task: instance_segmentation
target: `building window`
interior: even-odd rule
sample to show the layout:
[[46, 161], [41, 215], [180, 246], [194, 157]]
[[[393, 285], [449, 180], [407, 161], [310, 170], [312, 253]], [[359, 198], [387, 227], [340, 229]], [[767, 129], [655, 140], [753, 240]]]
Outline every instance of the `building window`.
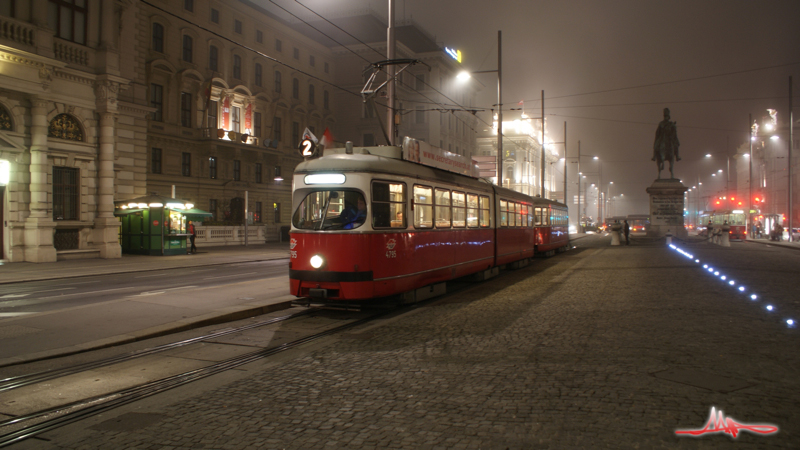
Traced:
[[315, 104], [315, 86], [313, 85], [309, 85], [309, 92], [308, 97], [309, 95], [309, 100], [308, 100], [311, 105]]
[[330, 63], [326, 62], [324, 64], [324, 73], [329, 73], [329, 64]]
[[326, 90], [324, 90], [323, 93], [323, 105], [324, 109], [329, 109], [329, 92]]
[[15, 17], [15, 0], [4, 0], [0, 2], [0, 15], [8, 17]]
[[218, 70], [218, 48], [212, 44], [209, 49], [209, 69], [215, 72], [219, 71]]
[[241, 56], [237, 55], [233, 55], [233, 77], [236, 79], [241, 79], [242, 69], [242, 63]]
[[191, 111], [192, 96], [190, 93], [182, 92], [181, 95], [181, 125], [184, 127], [192, 127], [192, 116], [191, 118], [192, 109]]
[[242, 30], [243, 26], [241, 21], [239, 20], [235, 20], [234, 23], [234, 29], [235, 33], [240, 34], [242, 34]]
[[207, 127], [214, 129], [218, 128], [217, 117], [217, 111], [218, 105], [217, 101], [208, 101], [207, 120]]
[[274, 117], [273, 126], [273, 137], [277, 142], [281, 142], [282, 138], [282, 119], [279, 117]]
[[211, 11], [211, 21], [216, 24], [219, 24], [219, 19], [220, 21], [219, 15], [219, 11], [216, 9], [212, 8]]
[[416, 77], [416, 90], [419, 91], [424, 90], [425, 80], [425, 75], [423, 74], [417, 74]]
[[215, 199], [210, 199], [209, 202], [209, 211], [212, 215], [212, 220], [216, 221], [218, 216], [217, 215], [217, 200]]
[[53, 166], [53, 216], [54, 220], [78, 220], [79, 210], [80, 180], [80, 174], [79, 169]]
[[274, 181], [282, 181], [283, 179], [281, 175], [281, 166], [275, 166], [274, 169], [274, 178], [273, 176]]
[[154, 121], [158, 121], [159, 122], [163, 121], [163, 86], [156, 84], [151, 84], [151, 107], [155, 108], [155, 110], [152, 117]]
[[292, 125], [292, 137], [291, 135], [292, 148], [297, 148], [299, 147], [300, 135], [300, 126], [299, 122], [293, 122]]
[[262, 202], [255, 202], [255, 210], [253, 216], [253, 221], [257, 223], [261, 223], [262, 221]]
[[194, 8], [194, 0], [184, 0], [184, 8], [186, 11], [193, 12]]
[[10, 114], [6, 108], [2, 105], [0, 105], [0, 130], [13, 130], [13, 122]]
[[216, 179], [217, 177], [217, 157], [209, 157], [209, 178], [212, 179]]
[[234, 160], [233, 163], [233, 177], [234, 181], [240, 181], [241, 179], [241, 164], [240, 160]]
[[415, 117], [415, 123], [420, 124], [425, 122], [425, 112], [421, 107], [417, 107]]
[[187, 177], [191, 176], [191, 153], [186, 152], [182, 152], [182, 175]]
[[162, 174], [162, 148], [151, 148], [151, 173], [156, 174]]
[[239, 107], [232, 107], [232, 115], [231, 113], [232, 121], [232, 130], [238, 133], [242, 129], [240, 128], [241, 116], [241, 108]]
[[282, 85], [282, 76], [281, 72], [277, 71], [275, 73], [275, 78], [274, 85], [275, 83], [274, 89], [276, 93], [281, 93]]
[[292, 97], [295, 99], [299, 99], [299, 79], [295, 78], [293, 78], [292, 83]]
[[315, 67], [315, 56], [311, 55], [309, 57], [309, 64], [311, 67]]
[[370, 146], [374, 146], [375, 144], [374, 134], [370, 133], [368, 133], [363, 135], [363, 146], [367, 147]]
[[279, 223], [281, 222], [280, 217], [280, 203], [273, 203], [274, 213], [274, 219], [275, 223]]
[[255, 112], [253, 117], [254, 125], [254, 136], [260, 138], [262, 134], [262, 114], [259, 112]]
[[191, 63], [193, 60], [193, 40], [191, 36], [185, 35], [183, 37], [182, 57], [183, 61]]
[[300, 58], [300, 53], [299, 49], [295, 47], [293, 50], [293, 58], [299, 60]]
[[158, 52], [163, 53], [164, 35], [164, 26], [158, 23], [153, 23], [152, 32], [152, 50]]
[[255, 166], [255, 182], [258, 183], [262, 183], [262, 164], [260, 163], [256, 163]]
[[254, 81], [255, 85], [261, 87], [262, 85], [262, 68], [261, 64], [257, 63], [255, 65], [255, 70], [254, 68], [255, 74]]
[[282, 52], [282, 41], [278, 39], [276, 39], [275, 44], [275, 50], [278, 52]]
[[48, 25], [55, 31], [57, 37], [85, 45], [86, 41], [87, 15], [87, 2], [84, 0], [50, 0], [48, 3]]
[[263, 32], [260, 30], [256, 30], [256, 41], [259, 43], [263, 43]]
[[65, 113], [63, 113], [56, 116], [50, 121], [48, 129], [48, 137], [77, 141], [83, 141], [83, 134], [80, 125], [76, 119], [70, 115]]

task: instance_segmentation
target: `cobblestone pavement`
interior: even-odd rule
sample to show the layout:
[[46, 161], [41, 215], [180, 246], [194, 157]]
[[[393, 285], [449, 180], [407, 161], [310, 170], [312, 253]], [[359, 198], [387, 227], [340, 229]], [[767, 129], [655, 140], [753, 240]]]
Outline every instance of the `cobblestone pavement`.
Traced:
[[[150, 408], [162, 420], [131, 431], [105, 431], [74, 426], [49, 436], [52, 440], [38, 448], [219, 449], [385, 449], [696, 448], [796, 448], [800, 443], [800, 363], [797, 328], [789, 328], [753, 301], [701, 270], [697, 264], [658, 242], [610, 248], [607, 238], [593, 237], [580, 241], [580, 248], [480, 284], [396, 318], [354, 332], [295, 358], [274, 364], [247, 377], [178, 402]], [[750, 277], [747, 282], [767, 291], [776, 304], [790, 304], [798, 298], [791, 282], [774, 283], [751, 264], [771, 258], [749, 243], [722, 250], [707, 243], [687, 245], [698, 256]], [[675, 429], [703, 429], [713, 406], [741, 423], [777, 425], [781, 431], [767, 436], [743, 432], [735, 440], [723, 433], [694, 438], [675, 436]], [[796, 281], [800, 264], [782, 267], [785, 276]]]

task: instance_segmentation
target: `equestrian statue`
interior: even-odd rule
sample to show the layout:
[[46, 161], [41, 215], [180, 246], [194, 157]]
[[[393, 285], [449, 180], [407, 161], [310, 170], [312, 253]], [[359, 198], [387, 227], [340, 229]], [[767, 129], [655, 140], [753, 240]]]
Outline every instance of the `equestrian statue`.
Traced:
[[674, 180], [673, 168], [674, 162], [681, 160], [678, 150], [680, 144], [677, 135], [676, 122], [670, 121], [670, 112], [668, 108], [664, 108], [664, 120], [661, 121], [658, 126], [654, 143], [653, 161], [656, 161], [658, 169], [658, 179], [661, 179], [661, 172], [664, 168], [665, 161], [669, 161], [670, 178]]

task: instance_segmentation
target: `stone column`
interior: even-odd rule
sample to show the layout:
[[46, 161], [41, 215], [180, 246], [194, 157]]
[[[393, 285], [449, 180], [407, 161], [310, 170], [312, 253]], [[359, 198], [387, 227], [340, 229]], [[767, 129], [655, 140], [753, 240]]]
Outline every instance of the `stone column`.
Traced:
[[30, 213], [25, 222], [24, 243], [25, 261], [36, 262], [52, 262], [57, 260], [56, 251], [53, 245], [53, 239], [55, 224], [48, 214], [48, 204], [47, 197], [49, 185], [47, 179], [48, 175], [47, 154], [47, 132], [48, 128], [47, 113], [47, 107], [49, 102], [40, 98], [31, 98], [31, 125], [30, 170], [30, 201], [29, 205]]
[[107, 80], [100, 80], [96, 86], [95, 91], [99, 117], [98, 138], [97, 207], [96, 216], [94, 221], [93, 246], [99, 248], [101, 258], [121, 258], [121, 247], [119, 243], [119, 233], [120, 221], [113, 215], [114, 209], [115, 180], [114, 176], [116, 108], [117, 94], [119, 90], [119, 83]]

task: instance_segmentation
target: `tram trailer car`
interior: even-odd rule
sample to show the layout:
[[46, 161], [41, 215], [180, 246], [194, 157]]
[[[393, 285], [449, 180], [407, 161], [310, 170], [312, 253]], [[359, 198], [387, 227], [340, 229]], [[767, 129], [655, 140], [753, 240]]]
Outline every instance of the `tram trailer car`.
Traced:
[[[444, 282], [475, 273], [481, 279], [496, 275], [502, 265], [522, 266], [536, 254], [551, 254], [568, 249], [569, 242], [566, 205], [498, 187], [484, 180], [405, 160], [409, 155], [406, 142], [403, 147], [385, 146], [326, 150], [325, 156], [300, 163], [294, 171], [290, 241], [290, 288], [293, 295], [332, 303], [360, 301], [403, 294], [404, 301], [417, 301], [444, 293]], [[430, 147], [449, 157], [459, 156]]]

